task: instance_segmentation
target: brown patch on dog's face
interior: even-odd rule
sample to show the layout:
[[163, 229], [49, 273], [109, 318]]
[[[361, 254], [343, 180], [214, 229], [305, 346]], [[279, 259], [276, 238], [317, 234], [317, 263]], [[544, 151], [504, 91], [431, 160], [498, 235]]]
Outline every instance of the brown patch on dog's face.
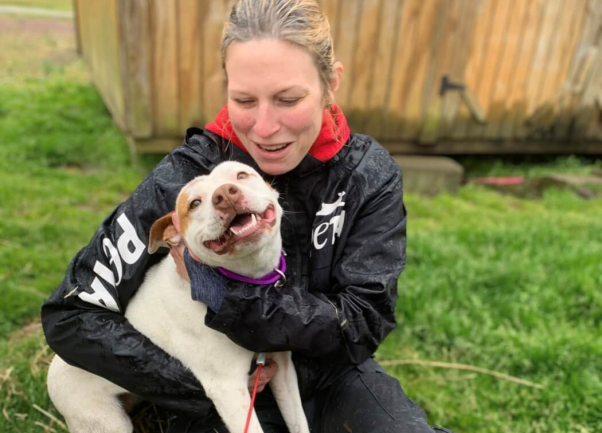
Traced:
[[267, 181], [265, 181], [265, 183], [268, 187], [270, 190], [274, 190], [274, 189], [271, 184], [272, 183], [270, 183]]
[[181, 242], [181, 237], [174, 226], [172, 220], [173, 211], [157, 220], [152, 226], [150, 232], [149, 237], [148, 250], [150, 254], [154, 253], [161, 247], [170, 247], [178, 246]]
[[189, 195], [187, 191], [183, 190], [178, 198], [176, 206], [176, 211], [180, 221], [180, 233], [186, 233], [189, 223], [190, 225], [189, 210]]

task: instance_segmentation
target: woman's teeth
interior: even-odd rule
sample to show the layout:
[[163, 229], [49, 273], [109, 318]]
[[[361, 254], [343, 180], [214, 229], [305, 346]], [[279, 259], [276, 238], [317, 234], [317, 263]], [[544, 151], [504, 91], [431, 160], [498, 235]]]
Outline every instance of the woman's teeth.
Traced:
[[267, 147], [259, 144], [257, 144], [261, 149], [265, 151], [272, 152], [278, 151], [285, 148], [289, 143], [287, 143], [282, 145], [276, 146], [271, 146]]

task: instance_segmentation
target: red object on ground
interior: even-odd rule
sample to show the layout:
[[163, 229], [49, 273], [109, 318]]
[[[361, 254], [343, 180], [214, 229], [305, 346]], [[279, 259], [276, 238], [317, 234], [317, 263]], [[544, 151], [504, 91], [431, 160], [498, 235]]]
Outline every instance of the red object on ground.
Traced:
[[475, 178], [471, 179], [472, 182], [485, 185], [494, 185], [505, 186], [520, 185], [524, 183], [525, 179], [521, 176], [517, 176], [513, 177], [485, 177]]

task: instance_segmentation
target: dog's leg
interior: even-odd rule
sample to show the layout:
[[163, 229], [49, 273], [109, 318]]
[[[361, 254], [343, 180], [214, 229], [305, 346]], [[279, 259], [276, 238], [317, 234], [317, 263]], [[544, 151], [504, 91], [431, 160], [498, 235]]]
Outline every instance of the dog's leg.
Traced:
[[[175, 341], [176, 355], [192, 372], [201, 383], [206, 394], [212, 401], [217, 411], [228, 429], [232, 433], [243, 433], [251, 401], [248, 388], [249, 377], [248, 373], [253, 357], [253, 353], [234, 344], [225, 335], [212, 330], [203, 336], [203, 354], [199, 354], [198, 350], [185, 340]], [[248, 433], [263, 433], [255, 413], [253, 413]], [[174, 338], [179, 339], [181, 334], [176, 334]]]
[[126, 391], [114, 384], [98, 376], [67, 364], [60, 357], [55, 357], [49, 368], [47, 385], [50, 397], [56, 407], [64, 417], [71, 433], [130, 433], [134, 430], [131, 421], [121, 404], [118, 395]]
[[296, 373], [290, 352], [277, 352], [268, 354], [268, 357], [274, 360], [278, 365], [278, 370], [274, 377], [270, 380], [269, 384], [278, 406], [290, 433], [309, 433], [309, 429], [307, 419], [303, 410]]
[[[248, 386], [248, 367], [251, 363], [246, 363], [246, 369], [231, 370], [227, 376], [220, 374], [201, 374], [199, 378], [207, 395], [213, 402], [220, 416], [230, 432], [236, 433], [244, 431], [247, 416], [251, 402]], [[254, 410], [253, 412], [248, 432], [251, 433], [262, 433], [263, 431]]]

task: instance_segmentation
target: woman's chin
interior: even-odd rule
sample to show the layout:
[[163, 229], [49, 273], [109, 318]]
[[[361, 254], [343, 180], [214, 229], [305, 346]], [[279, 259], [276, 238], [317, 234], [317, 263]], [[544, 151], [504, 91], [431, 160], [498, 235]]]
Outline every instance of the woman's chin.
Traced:
[[261, 171], [269, 175], [275, 176], [284, 174], [294, 169], [301, 161], [292, 161], [287, 159], [279, 160], [270, 160], [266, 161], [261, 158], [254, 158], [259, 167]]

